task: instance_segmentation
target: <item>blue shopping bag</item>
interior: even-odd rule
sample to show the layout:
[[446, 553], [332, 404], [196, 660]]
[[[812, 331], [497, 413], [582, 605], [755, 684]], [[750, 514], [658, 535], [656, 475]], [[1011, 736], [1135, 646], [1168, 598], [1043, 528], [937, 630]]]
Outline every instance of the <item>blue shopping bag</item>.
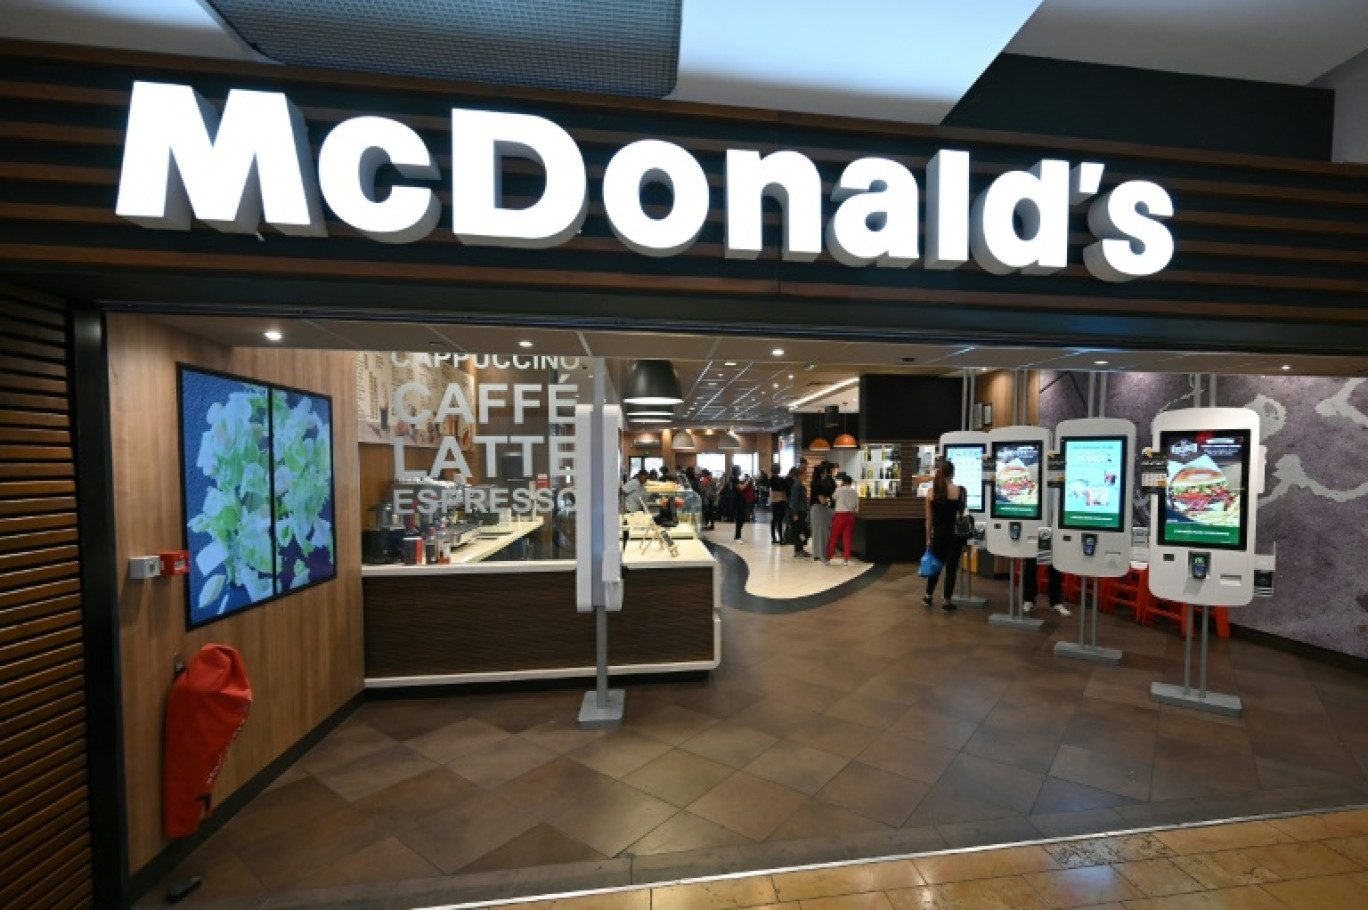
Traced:
[[942, 570], [943, 566], [943, 562], [932, 553], [928, 547], [921, 560], [920, 564], [919, 575], [922, 577], [930, 577], [939, 574]]

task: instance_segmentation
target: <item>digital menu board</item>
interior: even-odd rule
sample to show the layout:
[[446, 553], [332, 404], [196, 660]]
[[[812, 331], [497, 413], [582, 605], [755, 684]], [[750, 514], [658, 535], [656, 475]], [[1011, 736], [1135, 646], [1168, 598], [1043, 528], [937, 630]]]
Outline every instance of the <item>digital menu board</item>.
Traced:
[[1246, 492], [1250, 460], [1250, 431], [1242, 430], [1183, 430], [1165, 431], [1160, 434], [1160, 449], [1167, 461], [1167, 488], [1164, 494], [1164, 514], [1159, 530], [1159, 544], [1167, 546], [1190, 546], [1240, 550], [1245, 549], [1248, 520]]
[[983, 508], [983, 458], [987, 447], [981, 443], [976, 444], [949, 444], [944, 447], [943, 458], [954, 466], [954, 483], [963, 486], [966, 492], [966, 509], [971, 512], [981, 512]]
[[289, 389], [252, 379], [202, 370], [181, 364], [178, 371], [182, 494], [185, 514], [185, 547], [191, 557], [188, 575], [187, 628], [195, 628], [300, 589], [332, 579], [337, 575], [332, 448], [332, 401], [329, 396]]
[[1060, 447], [1064, 460], [1062, 509], [1058, 524], [1063, 529], [1085, 531], [1123, 531], [1125, 502], [1126, 474], [1129, 455], [1125, 436], [1062, 438]]
[[1042, 451], [1043, 445], [1039, 440], [1018, 442], [993, 442], [993, 453], [996, 465], [991, 517], [1037, 520], [1042, 519], [1042, 504], [1040, 487]]

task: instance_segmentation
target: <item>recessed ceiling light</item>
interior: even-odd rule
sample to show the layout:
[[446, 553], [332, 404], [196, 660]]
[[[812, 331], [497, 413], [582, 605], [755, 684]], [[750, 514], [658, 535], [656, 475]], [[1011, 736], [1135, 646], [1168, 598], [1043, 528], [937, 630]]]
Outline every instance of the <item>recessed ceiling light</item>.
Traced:
[[779, 384], [776, 382], [772, 384], [775, 389], [779, 388]]
[[274, 342], [278, 342], [282, 340], [283, 336], [281, 332], [273, 329], [274, 330], [268, 330], [263, 333], [265, 338], [269, 341]]
[[529, 340], [520, 340], [518, 343], [520, 347], [525, 348], [529, 348], [533, 347], [533, 342]]
[[785, 352], [783, 348], [776, 347], [772, 351], [772, 356], [779, 357], [783, 356]]
[[1292, 364], [1284, 364], [1280, 367], [1284, 371], [1289, 371], [1293, 369]]
[[1107, 360], [1095, 360], [1094, 363], [1096, 365], [1106, 365], [1110, 362]]
[[728, 367], [733, 367], [738, 364], [734, 361], [727, 361], [723, 364]]
[[795, 379], [794, 374], [787, 374], [787, 379], [791, 380]]

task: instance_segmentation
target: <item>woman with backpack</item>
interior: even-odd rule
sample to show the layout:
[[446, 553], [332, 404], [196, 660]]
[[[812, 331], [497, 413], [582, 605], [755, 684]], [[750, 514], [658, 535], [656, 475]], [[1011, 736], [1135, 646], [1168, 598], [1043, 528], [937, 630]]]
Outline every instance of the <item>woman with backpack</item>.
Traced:
[[[944, 612], [955, 612], [953, 597], [961, 553], [968, 538], [959, 534], [956, 526], [961, 515], [966, 512], [967, 494], [962, 486], [952, 485], [955, 465], [947, 459], [941, 459], [926, 501], [926, 533], [929, 551], [941, 562], [946, 579], [941, 607]], [[927, 588], [922, 600], [925, 607], [931, 607], [941, 571], [927, 577]]]

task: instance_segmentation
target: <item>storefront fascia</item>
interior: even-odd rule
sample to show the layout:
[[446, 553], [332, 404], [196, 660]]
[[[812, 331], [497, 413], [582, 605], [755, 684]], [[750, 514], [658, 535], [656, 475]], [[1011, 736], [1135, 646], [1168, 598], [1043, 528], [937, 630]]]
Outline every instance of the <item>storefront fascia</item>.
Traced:
[[[113, 338], [104, 314], [128, 311], [309, 316], [669, 330], [685, 326], [727, 333], [1017, 344], [1362, 355], [1368, 350], [1368, 319], [1359, 302], [1368, 285], [1359, 224], [1368, 178], [1361, 169], [1236, 155], [518, 90], [9, 42], [0, 63], [13, 140], [2, 153], [10, 185], [0, 247], [6, 282], [70, 318], [82, 481], [78, 503], [88, 663], [93, 752], [119, 758], [91, 771], [97, 831], [113, 837], [95, 861], [105, 881], [135, 892], [175, 858], [155, 825], [156, 761], [148, 757], [171, 657], [203, 639], [183, 632], [172, 641], [148, 635], [156, 606], [142, 598], [120, 604], [110, 579], [124, 580], [113, 531], [128, 512], [117, 504], [106, 380], [120, 355], [135, 365], [151, 344], [175, 346], [181, 341], [147, 334]], [[188, 230], [152, 230], [115, 215], [132, 87], [137, 81], [186, 86], [218, 105], [236, 88], [288, 97], [307, 123], [310, 163], [337, 125], [367, 115], [402, 124], [421, 140], [442, 178], [383, 176], [382, 184], [427, 187], [441, 206], [436, 227], [403, 243], [382, 243], [316, 208], [325, 237], [261, 226], [244, 235], [191, 224]], [[470, 179], [448, 155], [453, 109], [542, 117], [566, 133], [583, 156], [587, 193], [583, 221], [550, 219], [538, 248], [464, 242], [452, 224], [451, 180]], [[360, 562], [354, 537], [341, 554], [343, 585], [329, 633], [341, 643], [323, 671], [330, 681], [292, 709], [292, 721], [267, 715], [258, 724], [271, 732], [233, 754], [219, 784], [229, 810], [278, 762], [302, 752], [352, 708], [362, 686]], [[604, 184], [613, 155], [643, 139], [671, 142], [699, 165], [709, 201], [692, 244], [659, 243], [649, 255], [631, 246], [641, 239], [608, 216], [633, 207], [604, 201]], [[1104, 281], [1082, 252], [1114, 230], [1078, 204], [1134, 181], [1163, 188], [1174, 210], [1162, 223], [1174, 240], [1173, 258], [1135, 282]], [[857, 246], [858, 220], [814, 242], [851, 200], [871, 195], [872, 181], [849, 197], [838, 186], [849, 165], [870, 157], [894, 162], [880, 182], [911, 174], [919, 195], [917, 258], [909, 254], [910, 228], [863, 267], [839, 261]], [[979, 239], [981, 257], [941, 247], [970, 235], [970, 202], [1008, 173], [1007, 186], [1051, 182], [1050, 255], [1033, 245], [1027, 260], [1005, 255], [1021, 238]], [[732, 233], [730, 152], [793, 152], [816, 170], [820, 191], [803, 214], [752, 199], [745, 242]], [[963, 228], [930, 236], [942, 213], [941, 178], [927, 169], [946, 150], [967, 152], [963, 190], [951, 208], [963, 215]], [[529, 205], [546, 189], [539, 168], [514, 160], [504, 169], [505, 202]], [[338, 364], [273, 365], [250, 352], [216, 352], [231, 367], [351, 379]], [[261, 629], [251, 635], [277, 635], [281, 653], [327, 650], [316, 629]], [[1064, 163], [1064, 261], [1058, 262], [1059, 168], [1029, 170], [1045, 160]], [[652, 221], [669, 210], [670, 196], [648, 187], [641, 198]], [[303, 692], [312, 682], [282, 676], [283, 686]], [[352, 490], [350, 524], [360, 527], [359, 501]]]

